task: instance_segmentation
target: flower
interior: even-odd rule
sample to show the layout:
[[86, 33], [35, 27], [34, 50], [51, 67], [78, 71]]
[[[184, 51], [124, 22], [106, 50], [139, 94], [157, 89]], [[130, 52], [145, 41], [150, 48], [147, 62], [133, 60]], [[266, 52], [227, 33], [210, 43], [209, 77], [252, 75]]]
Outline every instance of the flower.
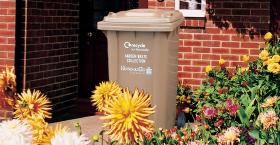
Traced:
[[233, 103], [235, 102], [231, 99], [227, 99], [226, 102], [226, 109], [230, 112], [228, 112], [231, 116], [235, 116], [238, 110], [238, 105]]
[[31, 117], [26, 120], [30, 125], [32, 129], [33, 140], [33, 144], [42, 144], [43, 141], [44, 143], [44, 137], [48, 127], [48, 123], [47, 122], [46, 123], [44, 119], [40, 118]]
[[217, 137], [217, 142], [220, 144], [226, 144], [226, 145], [230, 144], [234, 144], [234, 142], [241, 140], [239, 139], [241, 131], [236, 127], [229, 127], [223, 134], [219, 134]]
[[225, 64], [225, 60], [224, 59], [220, 59], [219, 61], [219, 65], [224, 65]]
[[93, 142], [98, 142], [100, 138], [100, 135], [96, 134], [94, 134], [91, 139]]
[[280, 69], [280, 65], [277, 63], [271, 63], [273, 64], [268, 64], [267, 69], [268, 71], [275, 74], [279, 73]]
[[64, 127], [59, 123], [57, 124], [56, 124], [55, 128], [49, 127], [44, 131], [44, 134], [41, 139], [39, 144], [46, 145], [50, 145], [51, 143], [52, 137], [53, 139], [56, 134], [61, 134], [67, 132], [69, 132], [69, 128], [65, 127]]
[[279, 55], [275, 55], [272, 57], [272, 61], [275, 63], [276, 63], [280, 62], [280, 56]]
[[203, 145], [203, 143], [201, 141], [197, 140], [193, 141], [192, 141], [187, 144], [188, 145]]
[[216, 117], [218, 112], [215, 108], [211, 107], [204, 106], [203, 109], [204, 116], [209, 119], [211, 119], [215, 117], [215, 115]]
[[89, 139], [82, 134], [83, 135], [80, 135], [76, 132], [69, 132], [65, 131], [67, 132], [60, 132], [56, 134], [55, 135], [51, 140], [51, 145], [88, 145], [90, 143]]
[[263, 62], [263, 65], [268, 65], [274, 63], [274, 61], [272, 59], [268, 58], [267, 60]]
[[243, 55], [242, 57], [242, 61], [246, 63], [250, 60], [250, 57], [247, 55]]
[[260, 54], [259, 53], [259, 58], [264, 61], [268, 60], [269, 56], [269, 52], [266, 50], [262, 50]]
[[[16, 91], [16, 77], [13, 66], [10, 70], [7, 66], [6, 66], [5, 70], [0, 74], [0, 94], [1, 92], [0, 101], [0, 107], [3, 106], [1, 107], [8, 105], [13, 107], [15, 102], [14, 102]], [[3, 92], [3, 97], [2, 95]]]
[[224, 120], [223, 119], [219, 119], [218, 121], [214, 123], [215, 128], [216, 127], [220, 127], [224, 122]]
[[212, 72], [212, 67], [209, 65], [205, 67], [205, 73], [207, 73], [208, 74], [211, 70]]
[[261, 107], [266, 108], [275, 106], [274, 105], [274, 104], [278, 99], [278, 97], [276, 96], [272, 97], [267, 98], [265, 102], [261, 104]]
[[107, 100], [107, 104], [104, 109], [106, 113], [104, 117], [100, 118], [105, 121], [103, 128], [104, 127], [108, 127], [108, 130], [106, 132], [113, 140], [117, 140], [121, 143], [126, 144], [137, 141], [139, 139], [143, 141], [144, 133], [149, 133], [153, 131], [153, 127], [154, 121], [149, 120], [148, 117], [155, 112], [155, 107], [151, 107], [151, 95], [146, 94], [142, 91], [140, 92], [136, 89], [132, 95], [126, 87], [121, 94], [117, 97], [112, 98], [111, 100]]
[[242, 67], [241, 70], [242, 73], [249, 71], [249, 67]]
[[273, 35], [271, 32], [267, 32], [264, 36], [264, 40], [268, 42], [269, 41], [272, 39]]
[[3, 145], [31, 145], [32, 143], [32, 132], [31, 127], [27, 122], [21, 121], [17, 119], [12, 119], [14, 120], [9, 120], [1, 122], [0, 125], [0, 144]]
[[113, 97], [117, 97], [120, 93], [121, 95], [121, 89], [119, 85], [118, 85], [114, 82], [102, 82], [98, 85], [100, 86], [97, 86], [95, 91], [93, 91], [93, 95], [91, 96], [91, 100], [93, 103], [93, 105], [96, 105], [98, 110], [102, 112], [104, 107], [105, 107], [105, 102], [113, 98]]
[[261, 123], [262, 124], [264, 129], [267, 129], [275, 125], [276, 125], [278, 119], [279, 119], [276, 114], [274, 110], [273, 109], [266, 112], [263, 112], [259, 114], [258, 119]]
[[51, 110], [50, 106], [51, 108], [50, 102], [46, 96], [39, 91], [35, 91], [35, 89], [32, 93], [29, 88], [27, 91], [23, 91], [16, 102], [14, 116], [15, 114], [15, 117], [20, 119], [24, 119], [32, 117], [37, 118], [43, 118], [41, 119], [47, 118], [51, 118], [51, 114], [49, 111]]

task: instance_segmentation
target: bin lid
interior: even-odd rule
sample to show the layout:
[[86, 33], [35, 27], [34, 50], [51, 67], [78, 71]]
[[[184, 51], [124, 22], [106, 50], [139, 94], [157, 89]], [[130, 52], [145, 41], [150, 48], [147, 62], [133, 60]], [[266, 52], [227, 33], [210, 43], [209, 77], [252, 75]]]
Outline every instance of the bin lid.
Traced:
[[105, 30], [110, 30], [131, 31], [173, 31], [176, 27], [180, 25], [184, 18], [182, 14], [178, 11], [171, 10], [151, 9], [132, 9], [134, 10], [123, 11], [116, 13], [110, 12], [107, 17], [106, 15], [103, 20], [104, 21], [98, 22], [98, 29]]

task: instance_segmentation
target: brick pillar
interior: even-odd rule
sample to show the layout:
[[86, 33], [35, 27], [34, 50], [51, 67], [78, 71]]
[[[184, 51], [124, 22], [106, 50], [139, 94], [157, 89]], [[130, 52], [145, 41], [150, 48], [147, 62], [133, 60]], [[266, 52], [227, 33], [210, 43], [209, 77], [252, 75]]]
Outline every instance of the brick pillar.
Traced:
[[[260, 46], [261, 48], [264, 44], [262, 35], [269, 30], [270, 12], [270, 0], [257, 0], [253, 1], [249, 0], [242, 0], [238, 1], [234, 0], [215, 0], [213, 3], [206, 1], [208, 6], [212, 6], [214, 13], [212, 14], [207, 13], [205, 18], [185, 18], [185, 21], [181, 25], [179, 54], [178, 79], [184, 83], [196, 87], [201, 84], [202, 81], [205, 76], [204, 69], [207, 65], [216, 66], [218, 65], [218, 60], [222, 58], [227, 61], [226, 65], [233, 68], [237, 65], [242, 65], [241, 58], [242, 55], [249, 55], [255, 57], [258, 55]], [[160, 9], [174, 9], [174, 0], [166, 0], [163, 2], [157, 2], [157, 0], [149, 0], [148, 2], [149, 8]]]
[[[15, 21], [16, 13], [16, 1], [14, 0], [0, 0], [0, 71], [6, 67], [7, 66], [14, 66], [15, 48]], [[2, 102], [3, 98], [0, 96], [0, 120], [11, 117], [12, 115], [12, 108], [8, 106], [1, 105], [1, 104], [5, 104]]]

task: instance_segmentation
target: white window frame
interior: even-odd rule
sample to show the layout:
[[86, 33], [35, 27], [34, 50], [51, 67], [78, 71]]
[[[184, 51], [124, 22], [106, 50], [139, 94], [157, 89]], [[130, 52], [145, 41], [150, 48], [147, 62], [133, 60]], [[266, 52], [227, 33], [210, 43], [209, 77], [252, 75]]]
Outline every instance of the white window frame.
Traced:
[[175, 9], [180, 11], [181, 12], [182, 12], [184, 17], [205, 17], [206, 13], [206, 0], [201, 0], [201, 10], [192, 10], [184, 9], [180, 9], [180, 1], [185, 1], [183, 0], [175, 0]]

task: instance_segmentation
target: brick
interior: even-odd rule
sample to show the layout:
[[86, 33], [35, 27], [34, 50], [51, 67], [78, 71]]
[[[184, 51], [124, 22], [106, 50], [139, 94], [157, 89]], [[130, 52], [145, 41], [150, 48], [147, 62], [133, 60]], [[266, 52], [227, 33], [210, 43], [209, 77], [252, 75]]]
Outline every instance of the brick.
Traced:
[[193, 39], [193, 34], [180, 33], [179, 35], [180, 39]]
[[[231, 41], [245, 41], [246, 42], [250, 40], [250, 37], [248, 36], [231, 36]], [[242, 46], [241, 45], [241, 47], [242, 47]]]
[[184, 66], [183, 69], [183, 71], [188, 72], [201, 72], [202, 70], [202, 68], [197, 66], [198, 67], [194, 66]]
[[184, 83], [188, 84], [192, 84], [197, 85], [201, 84], [201, 79], [184, 79]]
[[226, 35], [212, 35], [212, 40], [216, 40], [225, 41], [229, 41], [230, 40], [230, 36]]
[[233, 9], [232, 11], [232, 15], [250, 15], [251, 14], [250, 9]]
[[203, 44], [203, 46], [212, 47], [220, 47], [220, 43], [221, 45], [220, 41], [204, 41]]
[[184, 54], [184, 59], [201, 59], [201, 54], [185, 53]]
[[259, 48], [259, 44], [257, 43], [253, 43], [243, 42], [242, 44], [241, 42], [241, 47], [244, 48]]
[[238, 2], [224, 2], [223, 4], [223, 8], [241, 8], [241, 3], [237, 1]]
[[201, 46], [201, 42], [199, 41], [188, 40], [184, 40], [184, 46]]
[[202, 54], [202, 59], [205, 60], [219, 60], [220, 59], [220, 55], [212, 53], [213, 54]]
[[210, 53], [211, 51], [211, 49], [207, 47], [194, 47], [193, 50], [194, 53]]
[[182, 52], [192, 52], [192, 47], [179, 47], [179, 50], [177, 51]]
[[16, 5], [15, 1], [1, 1], [0, 4], [0, 8], [15, 8], [15, 3]]
[[193, 78], [198, 78], [202, 79], [206, 77], [206, 74], [204, 73], [193, 73]]
[[210, 61], [206, 60], [193, 60], [192, 63], [193, 66], [205, 66], [210, 65]]
[[179, 60], [178, 63], [178, 65], [191, 65], [191, 61], [189, 60]]
[[217, 28], [207, 28], [205, 31], [205, 33], [214, 34], [220, 34], [221, 30]]
[[244, 55], [249, 53], [249, 50], [245, 48], [240, 48], [242, 49], [231, 49], [230, 52], [231, 54], [235, 54]]
[[261, 8], [261, 3], [253, 2], [246, 2], [242, 3], [242, 8], [246, 8], [246, 9], [250, 8], [259, 9]]
[[178, 78], [191, 78], [192, 77], [192, 73], [182, 72], [183, 73], [179, 72], [178, 74]]
[[240, 43], [238, 42], [222, 42], [222, 47], [226, 47], [235, 48], [239, 48], [240, 47]]
[[194, 40], [211, 40], [211, 35], [207, 34], [194, 34]]
[[229, 53], [229, 49], [227, 48], [212, 48], [212, 53], [222, 54], [227, 53]]

